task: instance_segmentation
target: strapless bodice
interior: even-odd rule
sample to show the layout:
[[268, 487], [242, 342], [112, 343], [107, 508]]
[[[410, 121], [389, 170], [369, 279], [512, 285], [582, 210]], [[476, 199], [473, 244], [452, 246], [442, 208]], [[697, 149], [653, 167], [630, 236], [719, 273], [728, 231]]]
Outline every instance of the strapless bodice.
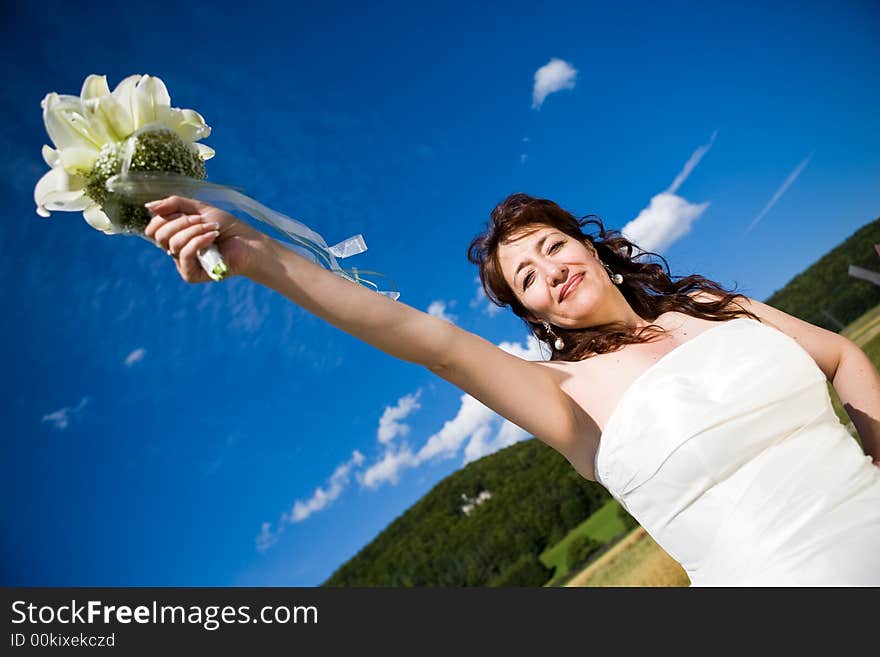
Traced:
[[825, 377], [810, 355], [790, 336], [749, 318], [739, 318], [714, 326], [663, 356], [630, 385], [606, 424], [595, 458], [595, 477], [672, 557], [683, 566], [694, 585], [880, 585], [880, 471], [839, 421], [833, 409]]

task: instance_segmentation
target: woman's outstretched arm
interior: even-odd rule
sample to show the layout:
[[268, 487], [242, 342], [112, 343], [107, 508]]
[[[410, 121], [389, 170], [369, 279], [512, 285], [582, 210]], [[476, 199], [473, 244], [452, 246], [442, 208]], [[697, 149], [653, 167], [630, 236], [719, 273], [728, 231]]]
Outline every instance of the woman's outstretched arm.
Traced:
[[[197, 261], [195, 253], [215, 241], [233, 273], [243, 275], [280, 293], [298, 305], [340, 329], [397, 358], [423, 366], [452, 383], [555, 449], [571, 460], [590, 422], [578, 405], [562, 389], [563, 374], [509, 354], [486, 340], [449, 323], [345, 279], [312, 262], [218, 208], [190, 199], [171, 197], [148, 207], [156, 215], [147, 227], [146, 234], [163, 248], [179, 254], [177, 264], [181, 276], [190, 283], [209, 280]], [[211, 223], [217, 224], [219, 235], [211, 232]]]

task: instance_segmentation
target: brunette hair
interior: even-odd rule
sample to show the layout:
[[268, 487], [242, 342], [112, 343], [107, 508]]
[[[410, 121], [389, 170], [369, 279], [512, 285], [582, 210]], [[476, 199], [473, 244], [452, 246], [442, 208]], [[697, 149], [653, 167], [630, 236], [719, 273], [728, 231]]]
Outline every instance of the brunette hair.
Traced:
[[[483, 289], [490, 300], [498, 306], [509, 306], [516, 315], [522, 318], [535, 336], [551, 345], [551, 360], [579, 361], [594, 355], [619, 350], [624, 344], [645, 343], [665, 331], [654, 324], [635, 330], [619, 323], [572, 329], [551, 326], [552, 335], [544, 327], [543, 323], [528, 320], [527, 311], [503, 277], [497, 249], [514, 234], [547, 225], [577, 240], [590, 242], [601, 260], [612, 272], [623, 274], [623, 282], [617, 287], [634, 311], [640, 316], [652, 322], [663, 313], [673, 311], [708, 320], [726, 321], [742, 315], [760, 321], [760, 319], [736, 303], [734, 299], [745, 296], [725, 289], [716, 282], [695, 274], [672, 280], [666, 260], [658, 254], [642, 250], [615, 230], [606, 230], [599, 216], [589, 215], [579, 219], [552, 201], [518, 193], [509, 196], [492, 210], [484, 231], [473, 239], [468, 249], [468, 260], [478, 266]], [[688, 293], [706, 292], [717, 298], [713, 301], [698, 301]], [[558, 351], [554, 345], [554, 336], [562, 337], [564, 348]], [[649, 256], [657, 256], [664, 264], [640, 261]], [[593, 229], [589, 235], [583, 228]]]

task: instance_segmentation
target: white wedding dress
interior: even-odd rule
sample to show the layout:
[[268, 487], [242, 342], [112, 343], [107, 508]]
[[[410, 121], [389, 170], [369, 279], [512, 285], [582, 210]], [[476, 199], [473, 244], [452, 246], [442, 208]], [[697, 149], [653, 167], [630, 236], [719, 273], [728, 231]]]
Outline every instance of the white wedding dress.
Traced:
[[634, 381], [607, 422], [595, 457], [596, 477], [670, 556], [682, 565], [694, 586], [880, 586], [880, 473], [834, 413], [824, 375], [810, 355], [788, 335], [749, 318], [738, 318], [712, 327], [662, 357]]

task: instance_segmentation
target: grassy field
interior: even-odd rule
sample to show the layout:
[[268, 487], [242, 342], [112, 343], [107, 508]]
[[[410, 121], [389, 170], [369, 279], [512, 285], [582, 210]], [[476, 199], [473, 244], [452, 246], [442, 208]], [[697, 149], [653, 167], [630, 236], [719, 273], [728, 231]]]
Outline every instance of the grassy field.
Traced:
[[636, 528], [598, 559], [572, 578], [565, 586], [578, 587], [685, 587], [690, 586], [690, 581], [684, 569], [675, 561], [640, 527]]
[[[632, 586], [641, 587], [688, 587], [690, 582], [684, 569], [675, 561], [640, 527], [637, 527], [615, 545], [568, 580], [565, 586], [599, 587], [603, 586], [620, 587]], [[860, 346], [880, 370], [880, 306], [876, 306], [840, 332]], [[829, 383], [829, 389], [835, 409], [841, 421], [855, 437], [855, 431], [833, 388]], [[550, 561], [544, 561], [544, 555], [556, 554], [557, 545], [546, 551], [540, 558], [550, 566]], [[592, 517], [573, 531], [590, 523]], [[558, 563], [559, 556], [554, 556], [554, 563]], [[607, 503], [597, 514], [605, 510]]]
[[610, 499], [586, 520], [572, 530], [560, 541], [546, 550], [539, 556], [539, 560], [547, 566], [555, 568], [554, 576], [547, 586], [555, 586], [569, 575], [571, 569], [575, 564], [568, 563], [568, 550], [571, 543], [579, 536], [588, 536], [600, 542], [605, 543], [611, 541], [625, 532], [626, 528], [619, 514], [620, 507], [616, 500]]

